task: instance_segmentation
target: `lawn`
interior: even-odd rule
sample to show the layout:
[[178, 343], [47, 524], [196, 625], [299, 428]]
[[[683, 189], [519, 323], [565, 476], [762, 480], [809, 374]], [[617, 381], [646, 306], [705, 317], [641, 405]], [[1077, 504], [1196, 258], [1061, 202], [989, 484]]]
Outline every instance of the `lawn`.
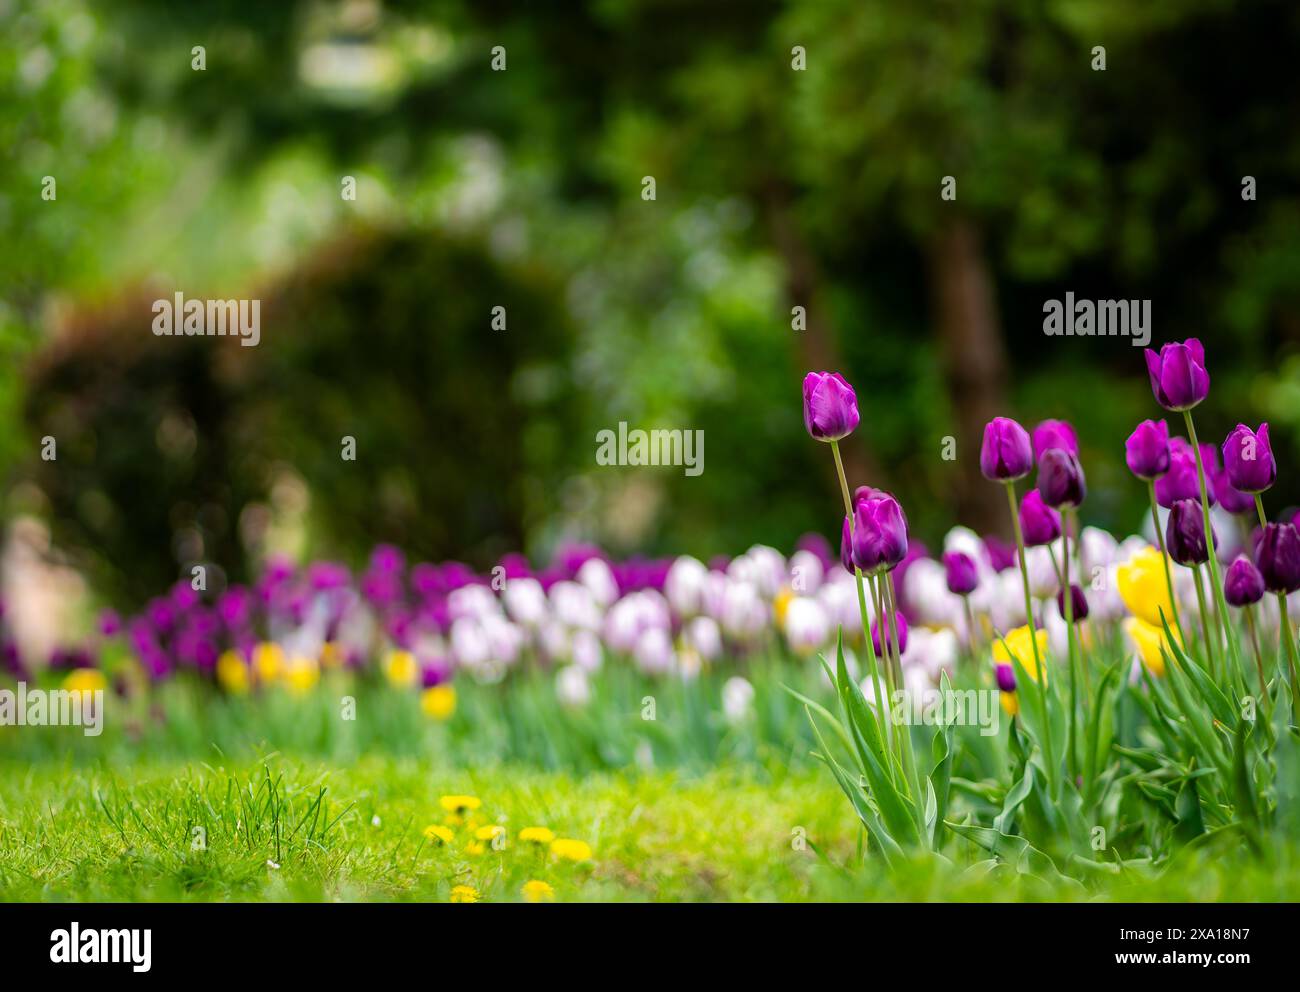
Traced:
[[[778, 777], [751, 765], [726, 766], [697, 776], [674, 772], [569, 774], [502, 765], [482, 770], [448, 770], [418, 759], [375, 755], [346, 768], [274, 755], [230, 764], [143, 760], [116, 770], [55, 761], [0, 764], [0, 898], [7, 900], [171, 900], [448, 901], [455, 886], [470, 886], [482, 901], [519, 901], [525, 883], [538, 879], [550, 885], [557, 901], [1035, 900], [1061, 899], [1274, 901], [1300, 898], [1300, 855], [1293, 849], [1279, 851], [1273, 864], [1258, 864], [1229, 848], [1190, 852], [1156, 879], [1131, 871], [1090, 890], [1051, 884], [1005, 865], [993, 869], [972, 850], [909, 864], [887, 873], [873, 860], [853, 869], [861, 831], [833, 780], [815, 766]], [[532, 825], [590, 845], [590, 859], [569, 861], [517, 836]], [[424, 828], [456, 819], [439, 805], [442, 796], [476, 796], [483, 804], [452, 829], [450, 845], [425, 838]], [[476, 830], [502, 825], [505, 848], [469, 853]]]

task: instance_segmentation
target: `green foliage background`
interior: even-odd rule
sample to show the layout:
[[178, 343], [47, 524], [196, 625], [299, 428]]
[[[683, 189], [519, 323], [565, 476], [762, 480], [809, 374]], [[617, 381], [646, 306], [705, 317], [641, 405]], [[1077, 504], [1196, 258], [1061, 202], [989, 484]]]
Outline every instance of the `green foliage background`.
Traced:
[[[1206, 341], [1214, 384], [1201, 431], [1219, 437], [1236, 421], [1272, 420], [1283, 467], [1300, 455], [1298, 162], [1296, 57], [1300, 13], [1288, 2], [1219, 0], [887, 3], [882, 0], [692, 4], [666, 0], [588, 2], [115, 3], [14, 0], [0, 7], [0, 232], [0, 464], [9, 482], [5, 513], [38, 512], [111, 598], [132, 603], [199, 557], [241, 576], [287, 529], [297, 550], [357, 557], [378, 538], [484, 565], [513, 545], [542, 556], [564, 537], [596, 538], [621, 552], [734, 552], [755, 541], [787, 546], [806, 529], [836, 534], [834, 481], [799, 422], [799, 378], [812, 365], [839, 366], [859, 388], [864, 421], [850, 448], [862, 479], [896, 489], [919, 536], [932, 542], [959, 519], [982, 525], [967, 477], [979, 441], [952, 372], [962, 322], [943, 324], [938, 291], [958, 274], [936, 250], [956, 226], [975, 233], [1004, 371], [979, 384], [993, 403], [1029, 422], [1060, 415], [1078, 424], [1091, 491], [1084, 518], [1123, 530], [1138, 525], [1142, 494], [1122, 470], [1122, 441], [1135, 421], [1154, 414], [1140, 355], [1126, 340], [1044, 338], [1042, 302], [1060, 296], [1151, 298], [1157, 342], [1196, 334]], [[147, 303], [180, 289], [188, 295], [263, 299], [263, 345], [152, 338]], [[595, 432], [618, 422], [705, 430], [706, 473], [596, 471]], [[1300, 476], [1284, 471], [1278, 501], [1300, 500]], [[337, 459], [342, 434], [358, 438], [358, 463]], [[58, 438], [59, 461], [40, 463], [40, 437]], [[950, 434], [967, 475], [937, 455]], [[809, 307], [809, 331], [790, 330], [792, 305]], [[508, 330], [490, 330], [491, 308], [507, 306]], [[937, 195], [945, 175], [959, 182], [955, 204]], [[1258, 200], [1241, 200], [1242, 176], [1256, 177]], [[41, 200], [42, 177], [57, 178], [58, 200]], [[339, 197], [342, 176], [357, 178], [357, 200]], [[507, 50], [507, 71], [489, 69], [496, 45]], [[807, 71], [791, 71], [793, 46], [805, 48]], [[1093, 46], [1106, 46], [1107, 70], [1092, 70]], [[191, 69], [193, 45], [206, 47], [206, 70]], [[657, 199], [641, 199], [642, 177], [656, 177]]]

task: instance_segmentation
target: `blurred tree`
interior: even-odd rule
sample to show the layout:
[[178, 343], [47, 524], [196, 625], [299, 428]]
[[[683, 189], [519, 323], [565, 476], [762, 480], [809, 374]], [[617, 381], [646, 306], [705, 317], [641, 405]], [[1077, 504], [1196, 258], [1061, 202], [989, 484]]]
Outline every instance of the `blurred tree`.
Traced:
[[[228, 338], [152, 336], [149, 298], [142, 295], [113, 312], [79, 314], [33, 369], [28, 415], [34, 433], [57, 438], [58, 460], [32, 463], [32, 476], [50, 501], [56, 542], [78, 551], [106, 590], [127, 603], [157, 591], [196, 561], [212, 562], [234, 577], [248, 578], [248, 555], [261, 553], [267, 515], [261, 509], [285, 475], [306, 487], [308, 524], [315, 548], [359, 561], [377, 540], [396, 541], [414, 555], [440, 559], [464, 556], [484, 568], [506, 550], [523, 546], [525, 535], [548, 510], [546, 495], [572, 470], [577, 394], [565, 380], [569, 335], [546, 285], [499, 266], [475, 246], [420, 232], [359, 231], [340, 239], [283, 284], [262, 291], [261, 344], [249, 349]], [[505, 329], [492, 329], [493, 307], [504, 307]]]

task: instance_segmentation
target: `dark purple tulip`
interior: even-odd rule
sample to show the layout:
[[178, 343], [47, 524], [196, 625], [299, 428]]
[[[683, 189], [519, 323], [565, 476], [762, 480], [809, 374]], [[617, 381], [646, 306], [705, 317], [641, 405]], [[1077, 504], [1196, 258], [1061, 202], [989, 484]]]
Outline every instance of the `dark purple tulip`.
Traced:
[[852, 540], [852, 561], [866, 574], [874, 574], [894, 568], [906, 556], [908, 545], [906, 520], [898, 503], [890, 495], [878, 494], [871, 498], [859, 500], [855, 507]]
[[958, 550], [943, 553], [943, 563], [945, 567], [948, 588], [953, 594], [968, 595], [978, 587], [978, 572], [976, 562], [968, 555]]
[[986, 425], [980, 455], [980, 467], [983, 475], [993, 481], [1014, 481], [1027, 475], [1033, 467], [1033, 452], [1030, 437], [1022, 426], [1010, 418], [996, 417]]
[[[1210, 480], [1213, 497], [1221, 507], [1229, 513], [1238, 514], [1252, 513], [1255, 508], [1254, 495], [1243, 492], [1234, 487], [1226, 470], [1215, 467]], [[1207, 473], [1212, 471], [1208, 463], [1206, 467]]]
[[1032, 547], [1049, 544], [1061, 536], [1061, 516], [1056, 510], [1046, 505], [1037, 488], [1027, 492], [1021, 501], [1019, 513], [1024, 542], [1027, 547]]
[[1166, 473], [1170, 466], [1169, 431], [1165, 421], [1146, 420], [1139, 424], [1127, 440], [1125, 446], [1126, 462], [1131, 472], [1139, 478], [1150, 481]]
[[803, 381], [803, 408], [805, 425], [810, 435], [815, 439], [828, 442], [841, 440], [856, 428], [860, 420], [855, 391], [840, 374], [835, 372], [809, 372]]
[[[1187, 499], [1200, 501], [1200, 489], [1195, 455], [1189, 443], [1184, 438], [1174, 437], [1169, 443], [1170, 458], [1168, 471], [1155, 482], [1156, 497], [1160, 506], [1170, 508], [1179, 500]], [[1210, 505], [1214, 505], [1215, 499], [1212, 484], [1207, 496]], [[1212, 469], [1207, 466], [1207, 474]]]
[[1001, 663], [996, 665], [996, 681], [999, 689], [1004, 692], [1008, 693], [1015, 692], [1016, 688], [1016, 681], [1014, 671], [1010, 664]]
[[1228, 436], [1222, 447], [1223, 460], [1227, 476], [1232, 486], [1239, 491], [1252, 494], [1265, 491], [1271, 487], [1276, 479], [1277, 469], [1270, 443], [1267, 423], [1262, 423], [1256, 433], [1243, 424], [1238, 424]]
[[907, 520], [905, 513], [895, 497], [886, 490], [864, 485], [856, 488], [853, 495], [854, 506], [863, 501], [886, 499], [893, 500], [898, 507], [899, 512], [903, 514], [903, 523], [906, 528]]
[[1172, 411], [1185, 411], [1193, 408], [1207, 397], [1210, 381], [1205, 366], [1204, 346], [1194, 337], [1181, 343], [1175, 342], [1163, 345], [1158, 354], [1150, 347], [1144, 352], [1154, 397], [1161, 406]]
[[1058, 509], [1064, 506], [1078, 507], [1086, 496], [1086, 485], [1082, 468], [1075, 454], [1063, 448], [1051, 448], [1044, 453], [1039, 462], [1037, 488], [1047, 505]]
[[[1083, 590], [1078, 584], [1072, 582], [1070, 586], [1071, 595], [1072, 620], [1077, 623], [1087, 618], [1089, 614], [1089, 606]], [[1064, 618], [1066, 614], [1065, 610], [1064, 589], [1058, 591], [1056, 599], [1060, 615]]]
[[[881, 628], [883, 619], [884, 636], [883, 641], [885, 645], [892, 645], [892, 628], [888, 617], [875, 619], [871, 628], [872, 641], [877, 657], [884, 657], [884, 650], [882, 646]], [[908, 627], [904, 616], [900, 613], [896, 616], [900, 656], [906, 652], [908, 641]]]
[[1257, 550], [1257, 562], [1266, 589], [1273, 592], [1290, 593], [1300, 588], [1300, 533], [1294, 524], [1267, 523], [1264, 528]]
[[1077, 456], [1079, 452], [1077, 437], [1074, 428], [1066, 421], [1050, 419], [1037, 424], [1032, 433], [1032, 448], [1035, 459], [1040, 459], [1049, 450], [1056, 448], [1063, 449]]
[[1176, 562], [1185, 566], [1193, 566], [1209, 561], [1202, 509], [1198, 501], [1183, 499], [1174, 503], [1167, 520], [1166, 544], [1170, 557]]
[[1227, 603], [1235, 607], [1244, 607], [1260, 601], [1264, 595], [1265, 589], [1263, 576], [1251, 561], [1245, 555], [1239, 555], [1228, 567], [1224, 580], [1224, 596]]

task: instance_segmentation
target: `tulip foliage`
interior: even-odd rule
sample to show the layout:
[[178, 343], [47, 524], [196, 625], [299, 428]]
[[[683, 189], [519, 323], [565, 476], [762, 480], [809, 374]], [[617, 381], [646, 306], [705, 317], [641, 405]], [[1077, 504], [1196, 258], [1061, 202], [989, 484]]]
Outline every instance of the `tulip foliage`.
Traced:
[[[968, 645], [955, 671], [942, 674], [932, 717], [919, 721], [907, 687], [889, 680], [888, 705], [850, 677], [841, 638], [834, 662], [837, 711], [800, 696], [817, 733], [817, 757], [829, 767], [870, 840], [866, 854], [890, 861], [929, 856], [1040, 876], [1059, 884], [1093, 887], [1108, 877], [1157, 875], [1195, 849], [1216, 846], [1268, 861], [1300, 821], [1300, 738], [1295, 631], [1287, 596], [1300, 588], [1300, 536], [1293, 521], [1267, 521], [1261, 496], [1277, 477], [1266, 424], [1256, 432], [1240, 424], [1224, 443], [1222, 468], [1214, 446], [1198, 444], [1192, 410], [1208, 396], [1210, 379], [1201, 343], [1191, 340], [1146, 353], [1153, 394], [1163, 408], [1182, 415], [1188, 437], [1171, 439], [1165, 421], [1146, 421], [1128, 438], [1125, 462], [1150, 493], [1153, 546], [1135, 537], [1127, 561], [1107, 573], [1128, 616], [1095, 616], [1086, 591], [1078, 512], [1087, 492], [1078, 442], [1070, 425], [1047, 420], [1031, 434], [1010, 418], [995, 418], [985, 432], [979, 467], [990, 481], [1005, 487], [1018, 554], [1003, 588], [1023, 593], [1022, 627], [1002, 626], [993, 613], [977, 621], [969, 599], [981, 585], [977, 560], [959, 549], [943, 555], [948, 590], [966, 608]], [[887, 606], [888, 570], [856, 552], [879, 538], [879, 524], [849, 505], [846, 479], [845, 565]], [[1010, 726], [995, 735], [972, 725], [959, 701], [997, 692]], [[1235, 558], [1225, 534], [1256, 525], [1260, 528]], [[837, 402], [857, 413], [856, 401], [837, 376]], [[1019, 501], [1015, 486], [1037, 468], [1036, 485]], [[1056, 591], [1043, 592], [1043, 569]]]

